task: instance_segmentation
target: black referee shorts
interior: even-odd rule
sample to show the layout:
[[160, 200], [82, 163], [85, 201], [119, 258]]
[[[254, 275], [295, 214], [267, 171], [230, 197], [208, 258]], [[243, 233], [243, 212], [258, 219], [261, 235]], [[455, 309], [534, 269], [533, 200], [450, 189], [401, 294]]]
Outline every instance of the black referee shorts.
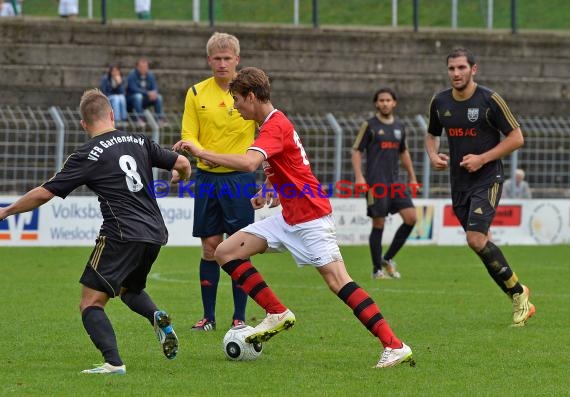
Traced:
[[242, 172], [219, 173], [219, 174], [198, 170], [196, 174], [193, 233], [193, 237], [209, 237], [225, 233], [232, 234], [254, 222], [254, 211], [250, 200], [256, 193], [255, 174]]
[[107, 293], [111, 298], [119, 295], [122, 286], [133, 292], [141, 292], [146, 286], [146, 280], [151, 268], [159, 253], [161, 246], [157, 244], [142, 242], [124, 242], [108, 238], [100, 235], [93, 250], [83, 273], [80, 279], [80, 283], [95, 290]]

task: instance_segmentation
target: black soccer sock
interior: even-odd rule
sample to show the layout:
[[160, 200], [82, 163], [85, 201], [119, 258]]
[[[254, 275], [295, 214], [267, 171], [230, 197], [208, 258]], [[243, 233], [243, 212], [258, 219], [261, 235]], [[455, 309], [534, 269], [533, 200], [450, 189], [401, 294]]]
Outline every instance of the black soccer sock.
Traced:
[[394, 258], [397, 253], [405, 243], [413, 229], [414, 225], [410, 225], [403, 223], [398, 229], [390, 246], [384, 257], [387, 260]]
[[82, 311], [82, 320], [84, 327], [97, 349], [100, 350], [106, 363], [116, 366], [124, 365], [119, 355], [115, 334], [112, 325], [103, 308], [96, 306], [89, 306]]
[[369, 243], [373, 265], [373, 273], [381, 269], [382, 257], [382, 240], [383, 228], [375, 228], [373, 227], [369, 237]]
[[500, 288], [508, 295], [511, 297], [517, 293], [522, 293], [523, 289], [517, 278], [516, 274], [512, 271], [500, 249], [490, 241], [488, 241], [485, 247], [477, 253], [485, 265], [489, 274]]
[[200, 276], [201, 294], [204, 312], [204, 317], [211, 321], [215, 321], [215, 312], [217, 291], [220, 275], [220, 267], [216, 261], [208, 260], [202, 258], [200, 262], [200, 267], [199, 272]]
[[127, 291], [121, 294], [121, 300], [133, 311], [146, 318], [154, 326], [154, 312], [158, 310], [157, 306], [155, 304], [150, 297], [144, 290], [138, 293]]
[[232, 290], [233, 294], [234, 306], [233, 320], [240, 320], [245, 321], [245, 313], [248, 296], [246, 292], [234, 281], [232, 279]]

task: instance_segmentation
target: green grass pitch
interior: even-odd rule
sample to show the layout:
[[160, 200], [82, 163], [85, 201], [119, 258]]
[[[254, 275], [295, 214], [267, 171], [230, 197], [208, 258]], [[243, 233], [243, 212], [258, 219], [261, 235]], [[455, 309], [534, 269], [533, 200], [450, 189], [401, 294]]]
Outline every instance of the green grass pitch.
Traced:
[[[494, 284], [477, 258], [467, 247], [406, 246], [397, 257], [402, 280], [371, 280], [368, 247], [343, 247], [343, 254], [352, 277], [372, 295], [397, 334], [413, 348], [417, 367], [401, 366], [383, 370], [372, 369], [380, 354], [380, 344], [361, 325], [348, 308], [328, 290], [316, 271], [310, 268], [298, 269], [288, 254], [256, 255], [254, 262], [268, 283], [297, 316], [297, 326], [265, 344], [262, 356], [254, 362], [230, 362], [225, 357], [220, 344], [233, 314], [228, 276], [222, 273], [217, 309], [217, 331], [208, 333], [190, 332], [191, 325], [202, 316], [198, 278], [199, 248], [164, 248], [150, 276], [147, 289], [159, 306], [171, 314], [180, 342], [179, 356], [173, 361], [166, 360], [148, 322], [129, 310], [117, 299], [108, 303], [107, 312], [115, 327], [121, 354], [127, 366], [127, 376], [81, 375], [81, 370], [101, 361], [100, 354], [92, 345], [82, 326], [78, 309], [80, 286], [77, 282], [91, 248], [0, 248], [0, 283], [2, 326], [0, 396], [136, 396], [140, 395], [177, 396], [497, 396], [561, 396], [570, 394], [570, 359], [568, 246], [504, 247], [504, 252], [521, 279], [530, 286], [537, 313], [524, 328], [509, 328], [511, 307], [509, 301]], [[254, 325], [265, 315], [251, 299], [247, 311], [249, 323]]]

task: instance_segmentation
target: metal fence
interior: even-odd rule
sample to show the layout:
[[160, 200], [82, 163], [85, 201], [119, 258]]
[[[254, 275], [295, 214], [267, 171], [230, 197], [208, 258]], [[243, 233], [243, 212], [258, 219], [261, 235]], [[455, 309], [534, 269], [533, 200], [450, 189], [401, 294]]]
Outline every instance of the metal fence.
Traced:
[[[168, 0], [154, 0], [152, 4], [153, 19], [191, 21], [195, 23], [208, 22], [212, 27], [219, 23], [272, 23], [300, 25], [312, 25], [315, 29], [322, 25], [338, 26], [342, 25], [379, 26], [413, 26], [416, 32], [421, 28], [448, 27], [455, 29], [462, 27], [486, 28], [490, 30], [495, 27], [506, 28], [510, 27], [513, 34], [519, 29], [519, 10], [523, 11], [520, 19], [521, 29], [552, 29], [548, 18], [544, 18], [542, 14], [548, 12], [548, 6], [533, 6], [535, 18], [529, 19], [524, 12], [532, 7], [526, 2], [511, 1], [501, 0], [451, 0], [423, 3], [418, 0], [374, 0], [361, 10], [354, 10], [354, 3], [338, 1], [324, 1], [277, 0], [244, 4], [256, 12], [235, 12], [244, 6], [243, 2], [228, 0], [194, 0], [174, 5], [178, 12], [172, 13], [172, 2]], [[103, 0], [94, 4], [93, 0], [81, 0], [79, 10], [79, 17], [100, 18], [103, 24], [112, 19], [121, 19], [136, 18], [136, 13], [127, 12], [109, 0]], [[425, 16], [436, 15], [430, 18]], [[432, 13], [427, 13], [428, 8]]]
[[[53, 176], [67, 156], [87, 139], [79, 123], [80, 116], [77, 109], [64, 108], [0, 107], [0, 195], [20, 195]], [[554, 117], [530, 118], [520, 117], [526, 146], [504, 161], [507, 175], [517, 167], [524, 168], [534, 198], [570, 198], [570, 117]], [[313, 171], [323, 184], [334, 183], [340, 179], [353, 181], [351, 158], [352, 143], [361, 124], [371, 114], [353, 115], [322, 115], [288, 114], [302, 140], [312, 165]], [[449, 178], [447, 172], [432, 172], [426, 158], [423, 143], [426, 119], [423, 115], [401, 117], [406, 125], [409, 148], [419, 181], [424, 185], [423, 196], [427, 198], [449, 198]], [[130, 122], [121, 129], [131, 132], [144, 132], [167, 149], [179, 139], [182, 113], [167, 113], [168, 124], [162, 127], [158, 126], [151, 113], [147, 111], [147, 126], [143, 128]], [[157, 171], [154, 176], [159, 179], [168, 179], [169, 175], [164, 171]], [[77, 190], [75, 194], [85, 194], [86, 188]], [[442, 139], [442, 150], [446, 150], [446, 139]], [[172, 189], [171, 194], [177, 194], [176, 189]]]

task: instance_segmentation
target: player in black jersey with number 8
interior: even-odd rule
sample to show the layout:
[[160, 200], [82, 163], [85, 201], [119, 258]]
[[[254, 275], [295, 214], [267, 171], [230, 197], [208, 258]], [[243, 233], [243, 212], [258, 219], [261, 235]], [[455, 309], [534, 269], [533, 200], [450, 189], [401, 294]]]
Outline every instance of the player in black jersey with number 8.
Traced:
[[167, 241], [168, 233], [155, 198], [148, 188], [152, 182], [152, 167], [173, 170], [172, 182], [189, 178], [191, 171], [188, 159], [173, 152], [164, 149], [141, 134], [132, 135], [115, 129], [113, 112], [108, 99], [101, 91], [94, 89], [85, 92], [80, 101], [81, 124], [90, 139], [69, 156], [62, 168], [53, 178], [27, 193], [14, 203], [0, 210], [0, 220], [10, 215], [26, 212], [45, 204], [55, 196], [64, 198], [79, 186], [85, 185], [97, 195], [103, 219], [103, 223], [93, 251], [81, 276], [82, 292], [80, 307], [83, 324], [93, 343], [101, 352], [105, 361], [103, 365], [81, 372], [89, 374], [124, 374], [127, 370], [119, 355], [115, 334], [104, 308], [109, 299], [118, 296], [132, 310], [148, 319], [153, 326], [166, 357], [170, 359], [175, 358], [178, 348], [178, 340], [172, 328], [170, 317], [157, 307], [145, 290], [147, 276], [161, 248]]
[[[524, 326], [526, 322], [535, 312], [535, 306], [529, 301], [530, 289], [520, 283], [499, 248], [489, 240], [488, 233], [502, 192], [503, 174], [503, 166], [501, 158], [508, 155], [523, 145], [524, 140], [519, 124], [501, 96], [488, 88], [476, 84], [473, 78], [477, 71], [477, 66], [473, 55], [468, 49], [456, 48], [447, 56], [447, 70], [452, 87], [433, 96], [430, 106], [428, 133], [425, 140], [426, 149], [433, 167], [438, 170], [450, 169], [452, 203], [454, 211], [466, 233], [467, 244], [480, 257], [494, 281], [513, 301], [513, 326]], [[448, 140], [450, 156], [438, 152], [441, 130], [445, 130]], [[505, 136], [502, 141], [501, 134]]]

